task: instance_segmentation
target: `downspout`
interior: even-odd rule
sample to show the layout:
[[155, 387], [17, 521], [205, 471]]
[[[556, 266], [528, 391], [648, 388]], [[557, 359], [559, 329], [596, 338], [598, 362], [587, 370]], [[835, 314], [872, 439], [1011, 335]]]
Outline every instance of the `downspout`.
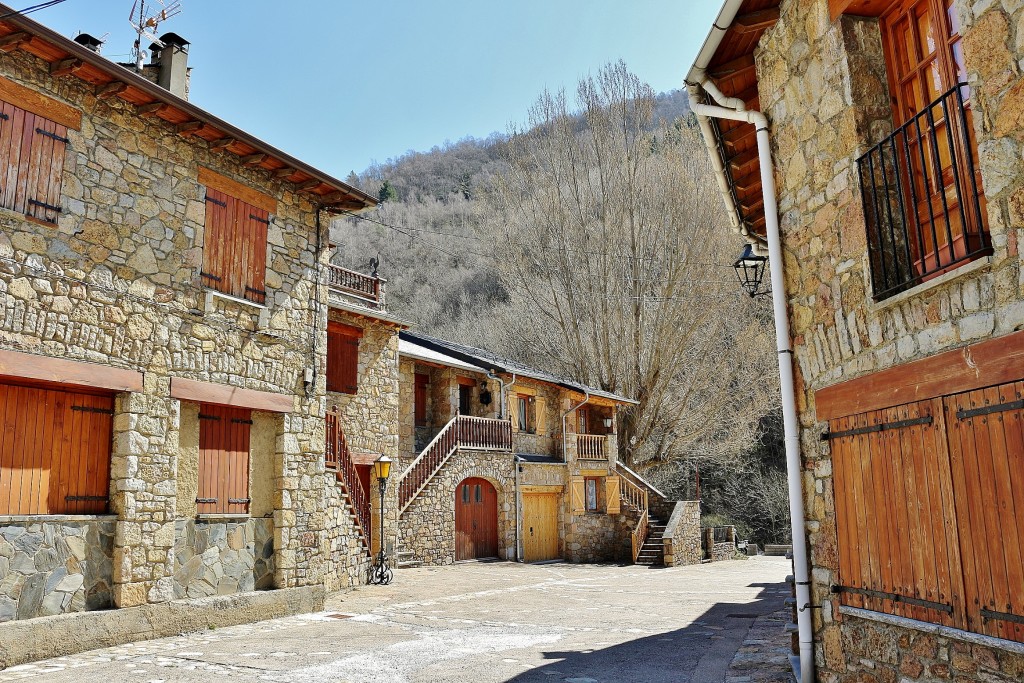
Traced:
[[518, 457], [513, 451], [514, 481], [516, 512], [515, 539], [515, 561], [521, 561], [522, 556], [520, 547], [522, 522], [521, 507], [520, 484], [520, 466]]
[[[520, 548], [521, 531], [522, 523], [520, 489], [520, 483], [518, 459], [513, 448], [512, 456], [514, 471], [515, 527], [515, 560], [519, 561], [521, 557]], [[507, 408], [506, 387], [505, 383], [498, 374], [492, 371], [487, 371], [486, 376], [491, 379], [496, 380], [499, 384], [499, 406], [498, 417], [501, 418]], [[512, 377], [509, 386], [514, 385], [516, 378], [516, 373], [511, 373]]]
[[[781, 395], [783, 410], [787, 474], [793, 544], [794, 575], [798, 609], [800, 683], [814, 683], [813, 627], [811, 617], [811, 604], [803, 494], [801, 482], [802, 470], [793, 370], [793, 354], [785, 292], [782, 251], [778, 217], [777, 192], [774, 178], [767, 118], [762, 112], [745, 110], [744, 103], [736, 98], [727, 98], [705, 75], [703, 71], [711, 57], [705, 57], [706, 45], [699, 58], [706, 60], [695, 64], [688, 85], [691, 108], [698, 117], [720, 118], [750, 123], [755, 125], [761, 177], [777, 345]], [[722, 106], [713, 106], [699, 102], [698, 95], [701, 87]], [[711, 158], [716, 158], [719, 154], [715, 149]]]

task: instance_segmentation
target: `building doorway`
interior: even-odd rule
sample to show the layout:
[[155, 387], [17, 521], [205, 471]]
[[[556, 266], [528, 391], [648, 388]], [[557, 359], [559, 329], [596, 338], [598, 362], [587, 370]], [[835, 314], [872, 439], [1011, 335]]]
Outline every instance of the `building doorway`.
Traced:
[[493, 485], [483, 478], [468, 478], [459, 484], [456, 490], [455, 510], [456, 532], [455, 543], [456, 547], [455, 560], [494, 558], [498, 557], [497, 528], [497, 494]]

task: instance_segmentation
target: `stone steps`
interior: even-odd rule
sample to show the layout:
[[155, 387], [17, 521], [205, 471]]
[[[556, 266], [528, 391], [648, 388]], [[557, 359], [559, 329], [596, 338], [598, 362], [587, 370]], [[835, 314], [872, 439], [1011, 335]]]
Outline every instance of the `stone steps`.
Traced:
[[396, 565], [396, 569], [413, 568], [421, 566], [421, 561], [414, 559], [412, 551], [400, 550], [395, 553]]
[[648, 534], [638, 554], [635, 564], [646, 566], [664, 566], [664, 551], [663, 538], [667, 525], [663, 524], [658, 519], [650, 519], [648, 526]]

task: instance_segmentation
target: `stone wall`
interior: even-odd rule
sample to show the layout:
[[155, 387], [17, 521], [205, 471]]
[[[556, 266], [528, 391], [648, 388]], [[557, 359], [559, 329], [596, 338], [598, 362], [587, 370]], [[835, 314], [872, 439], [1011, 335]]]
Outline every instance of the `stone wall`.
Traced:
[[675, 503], [674, 509], [668, 520], [663, 540], [665, 567], [680, 566], [700, 563], [702, 558], [702, 551], [700, 517], [700, 501], [681, 501]]
[[175, 524], [176, 531], [174, 581], [174, 599], [195, 598], [273, 588], [273, 524], [270, 518], [251, 518], [247, 519], [178, 519]]
[[[926, 641], [927, 657], [912, 653], [918, 636], [903, 625], [871, 626], [838, 619], [828, 587], [839, 581], [831, 456], [819, 436], [826, 426], [815, 416], [814, 391], [826, 386], [965, 345], [974, 340], [1003, 335], [1024, 326], [1024, 270], [1020, 268], [1019, 246], [1024, 230], [1024, 79], [1020, 66], [1024, 53], [1024, 3], [955, 1], [952, 10], [961, 24], [993, 255], [880, 302], [873, 301], [856, 158], [892, 131], [892, 118], [878, 20], [847, 16], [831, 21], [827, 0], [783, 0], [779, 22], [765, 34], [756, 53], [761, 107], [770, 120], [794, 350], [798, 409], [802, 427], [803, 483], [812, 568], [812, 601], [823, 606], [813, 616], [821, 681], [926, 680], [1020, 680], [998, 672], [1010, 656], [1002, 652], [992, 655], [997, 663], [983, 673], [964, 657], [977, 658], [971, 645]], [[959, 652], [960, 668], [953, 667], [953, 654]]]
[[21, 518], [0, 517], [0, 622], [89, 610], [109, 608], [113, 603], [113, 556], [115, 521], [113, 517], [47, 516], [28, 521]]
[[515, 557], [516, 506], [514, 491], [516, 477], [511, 453], [460, 449], [449, 460], [420, 495], [415, 498], [399, 520], [399, 548], [412, 554], [412, 559], [428, 565], [447, 565], [455, 562], [455, 497], [458, 484], [469, 477], [480, 477], [492, 483], [497, 491], [498, 553], [500, 558], [511, 559]]
[[[565, 538], [565, 560], [575, 563], [610, 562], [624, 562], [628, 563], [632, 561], [632, 532], [639, 520], [639, 515], [623, 508], [621, 514], [609, 514], [602, 512], [588, 512], [575, 515], [568, 511]], [[565, 505], [571, 507], [570, 496], [564, 496]]]
[[[118, 395], [115, 405], [110, 511], [117, 515], [113, 554], [113, 600], [118, 607], [170, 600], [174, 594], [175, 520], [178, 512], [179, 402], [170, 397], [170, 378], [178, 377], [286, 395], [293, 399], [293, 412], [273, 418], [274, 435], [256, 440], [274, 451], [253, 456], [273, 489], [274, 585], [280, 587], [319, 584], [334, 569], [333, 542], [317, 533], [326, 526], [323, 479], [326, 320], [326, 287], [316, 285], [316, 264], [326, 262], [327, 228], [316, 234], [313, 204], [288, 183], [273, 179], [268, 171], [231, 161], [233, 156], [211, 152], [202, 139], [179, 135], [162, 119], [141, 117], [134, 106], [117, 98], [98, 99], [92, 86], [75, 78], [52, 77], [45, 63], [21, 50], [4, 56], [4, 75], [83, 111], [81, 130], [71, 130], [63, 177], [62, 211], [56, 226], [43, 226], [11, 211], [0, 210], [0, 348], [103, 364], [145, 373], [143, 392]], [[208, 301], [200, 275], [205, 231], [205, 189], [197, 180], [203, 165], [278, 199], [268, 232], [265, 307], [218, 298]], [[305, 385], [307, 367], [313, 370], [313, 384]]]

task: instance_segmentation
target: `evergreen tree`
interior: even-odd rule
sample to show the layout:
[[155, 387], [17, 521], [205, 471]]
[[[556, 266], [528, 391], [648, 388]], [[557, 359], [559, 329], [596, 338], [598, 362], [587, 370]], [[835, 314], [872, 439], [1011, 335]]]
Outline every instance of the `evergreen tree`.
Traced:
[[393, 186], [386, 180], [382, 182], [378, 195], [379, 202], [383, 203], [397, 199], [398, 197], [397, 193]]

